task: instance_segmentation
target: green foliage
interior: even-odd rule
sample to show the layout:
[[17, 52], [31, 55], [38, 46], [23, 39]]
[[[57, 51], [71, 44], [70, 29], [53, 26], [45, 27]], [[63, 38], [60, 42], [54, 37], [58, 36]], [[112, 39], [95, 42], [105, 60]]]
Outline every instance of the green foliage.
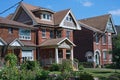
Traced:
[[117, 63], [116, 64], [116, 68], [119, 68], [120, 70], [120, 53], [119, 55], [120, 51], [120, 34], [118, 34], [118, 36], [114, 38], [113, 39], [113, 53], [112, 51], [113, 57], [113, 62]]
[[84, 69], [83, 65], [80, 65], [78, 66], [79, 70], [84, 70]]
[[57, 64], [55, 63], [51, 65], [50, 70], [51, 71], [60, 71], [60, 64]]
[[7, 54], [5, 57], [6, 64], [9, 68], [10, 67], [16, 66], [17, 62], [17, 58], [15, 54], [11, 53]]
[[110, 75], [108, 79], [109, 80], [120, 80], [120, 74], [119, 73], [115, 73], [115, 74]]
[[39, 66], [36, 61], [27, 61], [23, 63], [22, 62], [21, 69], [33, 70], [37, 67]]
[[79, 65], [83, 65], [84, 68], [93, 68], [93, 62], [80, 62]]
[[90, 74], [85, 72], [81, 72], [83, 73], [80, 73], [80, 80], [94, 80], [93, 76]]
[[73, 70], [72, 67], [72, 61], [68, 59], [64, 59], [62, 62], [62, 64], [60, 66], [61, 69], [59, 70], [64, 71], [72, 71]]

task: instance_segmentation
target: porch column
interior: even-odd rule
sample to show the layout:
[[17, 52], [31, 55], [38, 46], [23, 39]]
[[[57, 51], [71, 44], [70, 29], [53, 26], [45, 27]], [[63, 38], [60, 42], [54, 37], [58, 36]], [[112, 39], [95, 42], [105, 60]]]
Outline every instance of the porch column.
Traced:
[[56, 47], [55, 50], [55, 60], [57, 64], [59, 63], [58, 54], [58, 47]]
[[73, 56], [73, 47], [71, 47], [71, 58], [72, 62], [74, 57]]

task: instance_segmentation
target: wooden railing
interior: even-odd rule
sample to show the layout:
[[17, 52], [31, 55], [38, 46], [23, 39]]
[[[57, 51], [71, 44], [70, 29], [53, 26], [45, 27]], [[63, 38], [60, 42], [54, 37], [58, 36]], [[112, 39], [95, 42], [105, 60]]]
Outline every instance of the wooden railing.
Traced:
[[73, 70], [78, 71], [78, 62], [74, 61], [73, 62]]

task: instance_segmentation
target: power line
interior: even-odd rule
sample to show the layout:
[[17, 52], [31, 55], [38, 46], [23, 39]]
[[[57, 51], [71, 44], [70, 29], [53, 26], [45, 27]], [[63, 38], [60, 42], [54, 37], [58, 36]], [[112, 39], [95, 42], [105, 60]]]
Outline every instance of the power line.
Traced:
[[13, 8], [17, 5], [21, 3], [23, 0], [20, 1], [7, 9], [1, 12], [0, 13], [1, 14], [2, 14]]

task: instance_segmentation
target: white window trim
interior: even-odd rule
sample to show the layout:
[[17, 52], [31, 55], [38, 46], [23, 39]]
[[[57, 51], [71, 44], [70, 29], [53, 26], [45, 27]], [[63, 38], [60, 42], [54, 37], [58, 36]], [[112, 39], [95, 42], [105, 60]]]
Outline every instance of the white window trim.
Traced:
[[[27, 37], [29, 36], [20, 35], [20, 28], [19, 30], [19, 39], [22, 40], [31, 40], [31, 31], [30, 29], [30, 34], [29, 39], [25, 39], [26, 36]], [[23, 28], [23, 30], [24, 30], [24, 29]], [[22, 37], [21, 38], [21, 36], [22, 36]], [[24, 38], [23, 38], [23, 37], [24, 37]]]
[[107, 43], [107, 37], [105, 33], [106, 38], [106, 42], [104, 44], [104, 34], [102, 37], [102, 45], [106, 45]]
[[[102, 52], [102, 54], [105, 50], [107, 52], [108, 50], [107, 49], [103, 49]], [[103, 56], [103, 61], [107, 61], [107, 57], [106, 55], [106, 59], [104, 59], [104, 58]], [[107, 55], [107, 53], [105, 54]], [[104, 54], [103, 55], [104, 57]]]
[[[112, 45], [112, 40], [111, 33], [108, 33], [108, 45]], [[110, 36], [110, 41], [109, 39]]]
[[[50, 21], [52, 20], [52, 14], [45, 12], [44, 12], [42, 13], [41, 14], [41, 20]], [[48, 17], [44, 18], [43, 15], [44, 13], [45, 15], [45, 16], [49, 15], [49, 19], [46, 18]], [[51, 15], [51, 16], [50, 17], [50, 15]]]
[[45, 36], [43, 36], [43, 31], [42, 32], [42, 38], [46, 38], [46, 30], [45, 28], [42, 28], [42, 30], [44, 29], [45, 30], [44, 35], [45, 33]]
[[[34, 51], [32, 50], [22, 50], [22, 62], [23, 60], [23, 51], [31, 51], [33, 55], [31, 56], [32, 58], [33, 59], [29, 61], [34, 61]], [[27, 55], [27, 57], [28, 57], [28, 56]]]

